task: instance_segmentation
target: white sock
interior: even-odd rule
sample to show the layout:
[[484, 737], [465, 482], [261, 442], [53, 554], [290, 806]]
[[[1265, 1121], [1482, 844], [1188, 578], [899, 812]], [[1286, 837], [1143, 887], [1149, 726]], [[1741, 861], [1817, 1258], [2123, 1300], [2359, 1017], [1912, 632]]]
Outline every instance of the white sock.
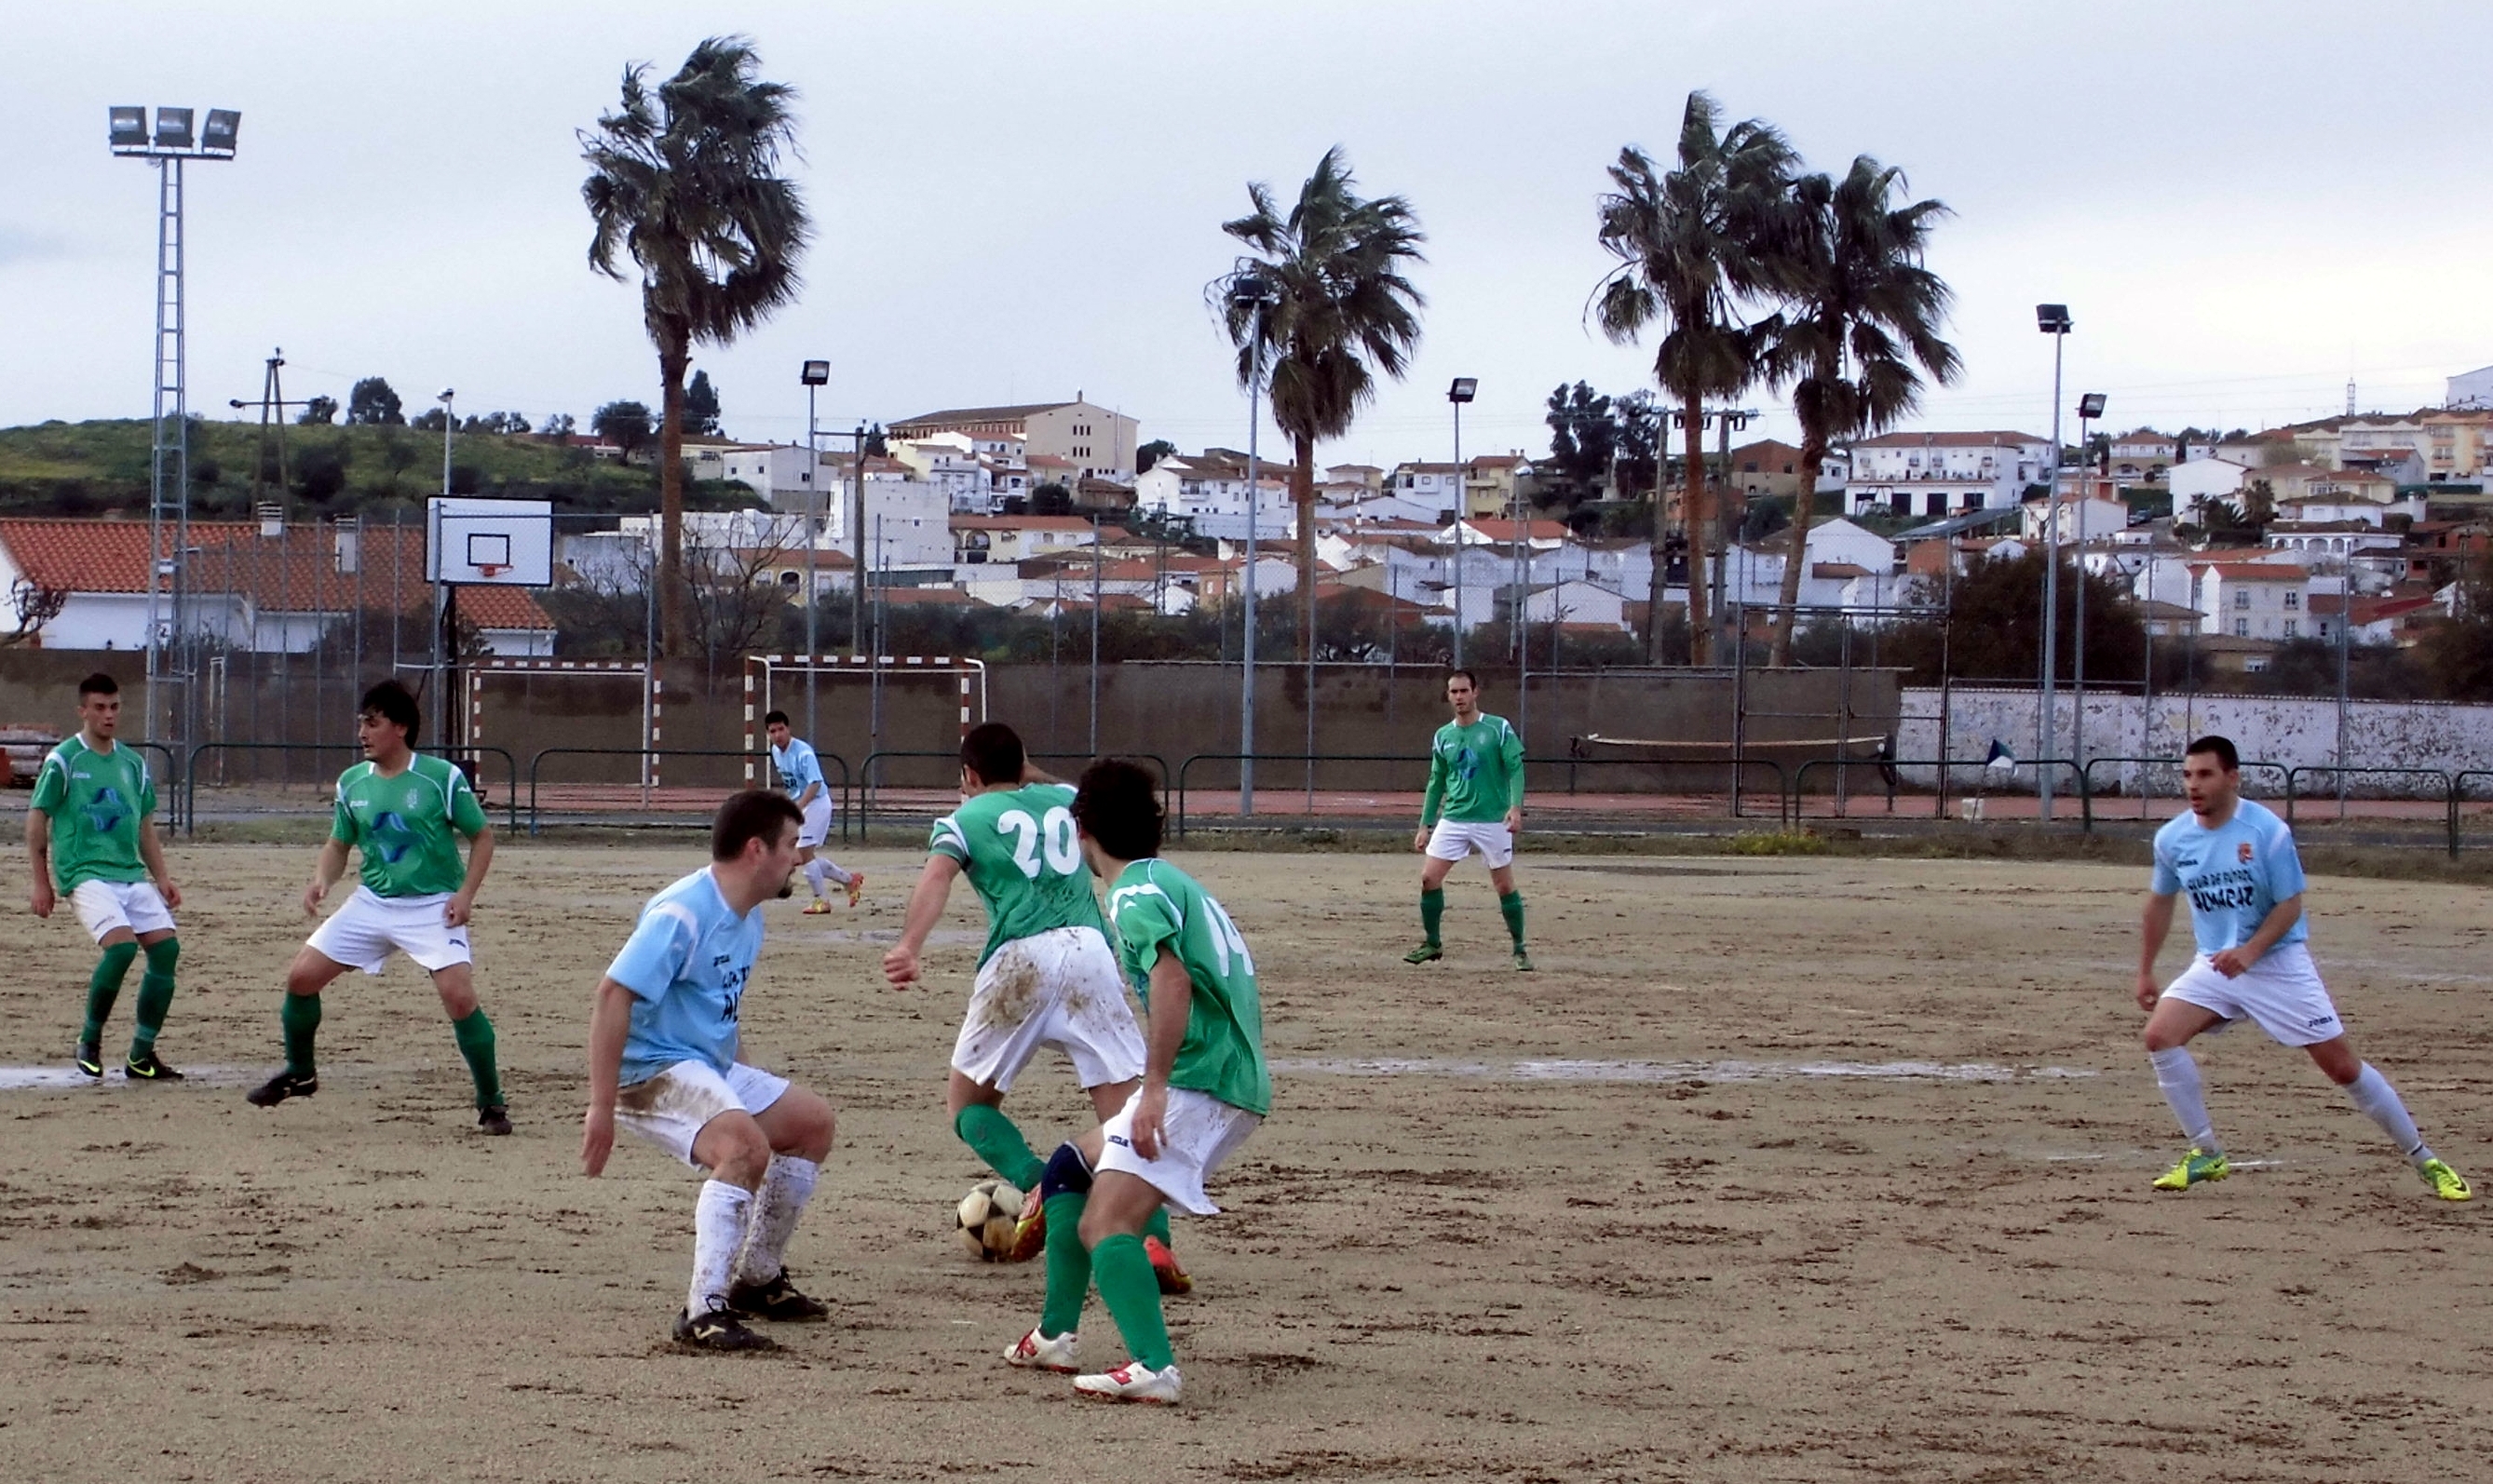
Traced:
[[703, 1183], [696, 1205], [694, 1261], [686, 1312], [696, 1316], [725, 1306], [732, 1265], [744, 1241], [753, 1194], [738, 1185], [713, 1178]]
[[843, 886], [849, 884], [853, 877], [852, 874], [826, 857], [818, 857], [816, 863], [830, 879]]
[[2185, 1136], [2193, 1146], [2210, 1155], [2223, 1152], [2214, 1133], [2205, 1101], [2202, 1081], [2195, 1060], [2185, 1047], [2149, 1053], [2157, 1081]]
[[2365, 1062], [2357, 1080], [2344, 1087], [2354, 1105], [2379, 1125], [2412, 1163], [2420, 1164], [2434, 1157], [2392, 1085], [2374, 1067]]
[[744, 1247], [737, 1257], [734, 1272], [736, 1282], [766, 1283], [782, 1273], [784, 1250], [816, 1185], [820, 1168], [815, 1162], [788, 1156], [773, 1157], [757, 1196]]
[[814, 860], [807, 862], [804, 868], [804, 874], [815, 898], [820, 900], [825, 898], [825, 881], [826, 863], [819, 857]]

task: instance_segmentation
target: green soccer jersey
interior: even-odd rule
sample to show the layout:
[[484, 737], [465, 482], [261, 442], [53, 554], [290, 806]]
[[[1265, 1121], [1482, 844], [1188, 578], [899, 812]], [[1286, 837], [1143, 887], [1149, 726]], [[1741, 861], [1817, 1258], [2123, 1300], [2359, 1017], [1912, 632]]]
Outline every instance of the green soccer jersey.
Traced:
[[1076, 790], [1067, 785], [1033, 784], [1014, 789], [978, 793], [934, 824], [927, 848], [958, 862], [989, 914], [991, 931], [979, 960], [981, 966], [1004, 943], [1059, 928], [1086, 926], [1105, 933], [1069, 808]]
[[1422, 824], [1425, 829], [1442, 819], [1463, 823], [1500, 822], [1511, 809], [1520, 809], [1524, 790], [1522, 739], [1504, 719], [1484, 713], [1469, 727], [1451, 721], [1435, 733]]
[[84, 881], [137, 882], [149, 875], [139, 853], [140, 825], [158, 804], [146, 763], [135, 748], [116, 744], [109, 752], [93, 750], [78, 733], [64, 740], [44, 759], [29, 806], [51, 816], [50, 858], [56, 889], [65, 895]]
[[464, 882], [466, 871], [456, 837], [473, 838], [487, 827], [487, 818], [463, 770], [441, 758], [416, 754], [399, 774], [383, 777], [369, 760], [349, 768], [339, 779], [331, 838], [361, 848], [360, 881], [377, 896], [390, 899], [456, 893]]
[[1199, 1091], [1261, 1116], [1270, 1111], [1272, 1088], [1263, 1050], [1260, 1000], [1254, 966], [1245, 939], [1220, 905], [1186, 873], [1156, 858], [1129, 864], [1110, 887], [1109, 907], [1125, 970], [1150, 1009], [1149, 976], [1164, 943], [1176, 954], [1193, 987], [1188, 1022], [1168, 1084]]

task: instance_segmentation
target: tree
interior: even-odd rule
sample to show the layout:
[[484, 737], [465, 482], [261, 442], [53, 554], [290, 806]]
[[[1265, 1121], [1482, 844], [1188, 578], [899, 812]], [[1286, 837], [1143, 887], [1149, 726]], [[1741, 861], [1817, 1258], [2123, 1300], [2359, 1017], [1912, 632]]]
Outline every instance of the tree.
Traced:
[[758, 56], [749, 41], [734, 37], [703, 40], [673, 77], [651, 90], [646, 63], [626, 68], [619, 105], [581, 139], [591, 171], [581, 192], [595, 227], [588, 257], [595, 271], [621, 282], [626, 254], [639, 268], [645, 324], [658, 356], [663, 395], [660, 424], [660, 609], [664, 647], [670, 655], [687, 654], [692, 646], [682, 552], [684, 381], [695, 343], [725, 344], [793, 300], [799, 285], [796, 265], [812, 233], [809, 217], [794, 183], [776, 174], [781, 156], [794, 148], [793, 88], [757, 77]]
[[[1941, 615], [1895, 626], [1882, 641], [1883, 657], [1912, 669], [1911, 684], [1936, 683], [1944, 666], [1959, 681], [2004, 680], [2029, 684], [2039, 668], [2042, 636], [2038, 597], [2043, 587], [2046, 553], [2038, 548], [2016, 559], [1977, 559], [1949, 584], [1926, 578], [1916, 584], [1915, 601], [1936, 606], [1944, 598], [1949, 606]], [[2137, 681], [2144, 667], [2145, 630], [2140, 612], [2125, 583], [2105, 574], [2088, 574], [2064, 557], [2058, 595], [2061, 640], [2055, 655], [2060, 680], [2074, 677], [2077, 595], [2081, 579], [2086, 587], [2084, 651], [2087, 676], [2110, 682]], [[2159, 662], [2172, 662], [2168, 646], [2159, 645]]]
[[345, 489], [348, 462], [346, 448], [342, 444], [317, 446], [306, 450], [295, 461], [293, 470], [296, 493], [314, 504], [324, 504]]
[[346, 420], [349, 424], [376, 426], [405, 424], [401, 400], [385, 379], [375, 376], [361, 379], [353, 385], [348, 399]]
[[1770, 377], [1793, 376], [1792, 404], [1802, 430], [1791, 549], [1785, 565], [1770, 654], [1772, 667], [1787, 667], [1817, 478], [1830, 445], [1890, 429], [1918, 405], [1924, 371], [1942, 385], [1954, 381], [1962, 365], [1956, 349], [1939, 335], [1951, 295], [1947, 284], [1923, 265], [1928, 231], [1948, 209], [1936, 199], [1894, 205], [1904, 173], [1865, 155], [1856, 158], [1841, 181], [1817, 173], [1794, 182], [1789, 198], [1792, 220], [1774, 266], [1782, 305], [1767, 361]]
[[1314, 465], [1316, 441], [1344, 435], [1375, 390], [1373, 367], [1398, 381], [1420, 338], [1421, 292], [1402, 275], [1406, 265], [1422, 261], [1423, 235], [1408, 202], [1397, 194], [1363, 200], [1338, 146], [1327, 151], [1285, 215], [1264, 183], [1249, 183], [1251, 214], [1224, 223], [1222, 230], [1250, 249], [1209, 290], [1237, 352], [1240, 386], [1266, 378], [1274, 421], [1295, 442], [1292, 493], [1298, 512], [1300, 581], [1307, 634], [1313, 634], [1315, 618]]
[[[1668, 326], [1654, 362], [1657, 383], [1680, 402], [1686, 442], [1684, 524], [1689, 549], [1688, 617], [1695, 664], [1711, 663], [1714, 638], [1706, 609], [1706, 540], [1712, 514], [1703, 467], [1703, 403], [1709, 398], [1727, 401], [1757, 379], [1764, 333], [1744, 321], [1742, 305], [1767, 289], [1796, 156], [1776, 130], [1755, 119], [1719, 131], [1716, 104], [1701, 90], [1688, 95], [1677, 146], [1677, 166], [1664, 174], [1638, 147], [1627, 146], [1608, 172], [1617, 190], [1600, 200], [1600, 242], [1621, 262], [1596, 290], [1594, 313], [1610, 340], [1628, 344], [1657, 319]], [[1664, 522], [1658, 521], [1647, 653], [1659, 664], [1665, 562], [1661, 559]]]
[[437, 405], [426, 409], [408, 423], [411, 430], [421, 432], [436, 433], [443, 430], [448, 415], [443, 407]]
[[2493, 557], [2479, 552], [2471, 557], [2455, 581], [2457, 590], [2451, 618], [2427, 630], [2417, 646], [2416, 660], [2440, 698], [2478, 701], [2493, 699]]
[[566, 439], [574, 435], [576, 427], [575, 419], [569, 413], [557, 413], [550, 416], [537, 431], [548, 440]]
[[720, 430], [720, 404], [716, 391], [705, 370], [695, 371], [685, 393], [683, 408], [686, 431], [714, 435]]
[[1147, 472], [1161, 459], [1175, 455], [1178, 451], [1175, 445], [1166, 439], [1156, 439], [1141, 446], [1136, 452], [1136, 474]]
[[0, 636], [0, 647], [15, 646], [39, 636], [44, 626], [59, 615], [71, 594], [69, 589], [44, 586], [23, 576], [12, 580], [9, 596], [9, 608], [15, 626], [13, 632]]
[[302, 411], [296, 419], [298, 425], [313, 426], [334, 424], [340, 409], [338, 401], [333, 398], [323, 395], [316, 395], [307, 401]]
[[1607, 478], [1618, 448], [1618, 426], [1612, 415], [1612, 399], [1596, 394], [1587, 382], [1578, 381], [1571, 387], [1562, 385], [1549, 394], [1546, 421], [1551, 431], [1551, 460], [1562, 480], [1581, 497], [1584, 492], [1599, 489]]
[[652, 432], [651, 415], [646, 405], [635, 401], [619, 401], [601, 405], [592, 414], [591, 430], [594, 435], [617, 448], [623, 460], [628, 463], [634, 453], [647, 446]]
[[869, 457], [888, 458], [889, 454], [886, 434], [882, 425], [878, 422], [870, 427], [864, 441], [864, 454]]
[[1658, 491], [1666, 459], [1664, 451], [1664, 413], [1651, 390], [1639, 389], [1612, 400], [1619, 455], [1620, 498]]
[[1066, 516], [1071, 514], [1073, 503], [1072, 490], [1064, 483], [1051, 481], [1037, 485], [1031, 490], [1030, 505], [1031, 514], [1038, 516]]

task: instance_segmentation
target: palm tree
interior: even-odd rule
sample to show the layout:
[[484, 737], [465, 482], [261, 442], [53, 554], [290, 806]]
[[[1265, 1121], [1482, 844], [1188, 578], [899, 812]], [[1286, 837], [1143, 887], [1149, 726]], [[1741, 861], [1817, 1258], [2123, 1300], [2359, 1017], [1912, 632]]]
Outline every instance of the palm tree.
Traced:
[[1294, 440], [1292, 493], [1298, 514], [1300, 582], [1304, 603], [1303, 647], [1310, 645], [1315, 630], [1313, 464], [1316, 440], [1342, 436], [1376, 388], [1370, 365], [1398, 380], [1419, 339], [1423, 294], [1402, 275], [1406, 264], [1425, 260], [1418, 248], [1425, 240], [1408, 202], [1397, 194], [1363, 200], [1338, 146], [1327, 151], [1285, 216], [1264, 183], [1248, 184], [1252, 214], [1224, 223], [1222, 230], [1251, 249], [1209, 291], [1237, 351], [1240, 386], [1264, 375], [1276, 424]]
[[581, 191], [595, 226], [588, 258], [595, 271], [620, 281], [622, 253], [639, 266], [646, 327], [657, 350], [662, 380], [660, 601], [664, 650], [679, 656], [693, 648], [681, 550], [681, 451], [685, 375], [695, 343], [724, 344], [794, 300], [799, 283], [796, 265], [811, 236], [810, 220], [794, 184], [775, 173], [782, 153], [794, 150], [793, 88], [757, 78], [758, 55], [748, 40], [730, 36], [700, 42], [676, 75], [650, 90], [646, 63], [625, 70], [619, 106], [580, 138], [591, 170]]
[[1791, 549], [1784, 569], [1770, 664], [1788, 666], [1808, 528], [1812, 522], [1817, 473], [1832, 442], [1885, 430], [1915, 409], [1922, 393], [1924, 371], [1942, 385], [1955, 380], [1961, 365], [1957, 349], [1938, 336], [1952, 294], [1945, 282], [1922, 265], [1927, 236], [1948, 208], [1935, 199], [1896, 207], [1891, 198], [1905, 187], [1903, 172], [1861, 155], [1840, 182], [1817, 173], [1793, 183], [1793, 228], [1779, 265], [1783, 307], [1767, 364], [1771, 377], [1793, 376], [1792, 404], [1803, 432]]
[[[1710, 509], [1702, 451], [1703, 402], [1734, 396], [1757, 378], [1768, 327], [1750, 325], [1742, 307], [1767, 289], [1787, 214], [1786, 199], [1796, 156], [1776, 129], [1753, 119], [1720, 131], [1716, 103], [1700, 90], [1687, 98], [1674, 168], [1664, 174], [1640, 149], [1627, 146], [1608, 172], [1617, 190], [1600, 202], [1600, 242], [1621, 262], [1595, 290], [1594, 312], [1603, 331], [1615, 342], [1628, 343], [1657, 318], [1668, 324], [1654, 364], [1658, 384], [1681, 402], [1685, 435], [1688, 616], [1693, 661], [1703, 666], [1713, 658], [1704, 579]], [[1660, 663], [1667, 522], [1656, 519], [1647, 658]]]

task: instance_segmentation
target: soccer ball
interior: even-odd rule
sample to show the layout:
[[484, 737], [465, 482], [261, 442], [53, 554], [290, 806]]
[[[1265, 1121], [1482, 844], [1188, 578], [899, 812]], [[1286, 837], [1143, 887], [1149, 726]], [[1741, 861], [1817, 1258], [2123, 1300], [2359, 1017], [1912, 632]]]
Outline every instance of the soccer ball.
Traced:
[[990, 1178], [977, 1183], [959, 1202], [955, 1210], [956, 1232], [967, 1253], [982, 1261], [1003, 1261], [1012, 1247], [1025, 1196], [1003, 1179]]

